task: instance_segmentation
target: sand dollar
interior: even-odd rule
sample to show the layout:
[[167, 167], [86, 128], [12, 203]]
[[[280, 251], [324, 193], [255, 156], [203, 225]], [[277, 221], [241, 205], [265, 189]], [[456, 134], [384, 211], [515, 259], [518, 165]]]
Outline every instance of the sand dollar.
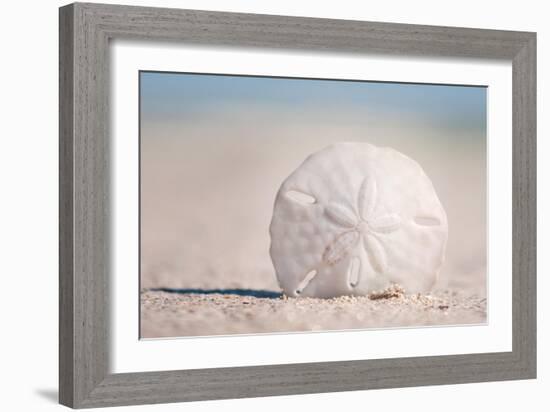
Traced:
[[280, 286], [287, 296], [331, 297], [343, 295], [364, 295], [397, 283], [412, 293], [428, 291], [435, 282], [444, 259], [448, 230], [446, 213], [430, 180], [418, 163], [392, 148], [380, 148], [368, 143], [335, 143], [311, 155], [284, 181], [276, 197], [270, 229], [271, 241], [270, 252]]

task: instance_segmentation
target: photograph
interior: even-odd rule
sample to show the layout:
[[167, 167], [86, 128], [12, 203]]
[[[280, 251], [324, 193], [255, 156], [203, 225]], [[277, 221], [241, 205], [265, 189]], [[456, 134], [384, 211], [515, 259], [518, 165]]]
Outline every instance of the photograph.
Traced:
[[227, 74], [139, 71], [139, 247], [140, 339], [222, 336], [279, 333], [303, 333], [396, 328], [475, 326], [487, 324], [487, 86], [479, 85], [401, 83], [353, 79], [327, 79]]

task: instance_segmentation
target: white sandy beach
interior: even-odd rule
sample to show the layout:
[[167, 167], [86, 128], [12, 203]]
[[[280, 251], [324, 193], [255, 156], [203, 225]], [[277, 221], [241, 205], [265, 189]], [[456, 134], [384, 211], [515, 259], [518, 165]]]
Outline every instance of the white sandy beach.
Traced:
[[426, 326], [485, 323], [486, 317], [486, 298], [461, 295], [449, 292], [441, 292], [431, 295], [408, 295], [377, 300], [373, 300], [368, 297], [352, 297], [346, 296], [329, 299], [270, 297], [258, 297], [228, 293], [220, 294], [170, 293], [146, 290], [141, 293], [142, 317], [142, 338], [153, 338], [177, 336], [243, 334], [312, 331], [323, 331], [374, 328], [388, 328], [414, 326]]
[[[364, 124], [353, 123], [345, 116], [323, 122], [322, 118], [294, 118], [292, 114], [281, 114], [282, 118], [275, 122], [268, 113], [253, 113], [254, 128], [237, 114], [219, 119], [196, 119], [182, 131], [177, 125], [147, 124], [142, 128], [141, 279], [141, 337], [157, 337], [383, 327], [482, 323], [486, 320], [485, 187], [485, 147], [467, 143], [465, 136], [458, 135], [437, 144], [439, 136], [450, 131], [429, 128], [414, 119], [404, 119], [402, 124], [392, 124], [382, 118], [363, 116]], [[280, 291], [269, 255], [269, 227], [274, 198], [281, 182], [308, 154], [336, 141], [365, 140], [377, 145], [394, 147], [418, 161], [431, 178], [448, 215], [449, 238], [445, 263], [436, 286], [424, 300], [411, 296], [375, 301], [366, 298], [341, 298], [333, 300], [285, 299], [278, 297]], [[248, 296], [243, 290], [268, 291], [271, 297]], [[196, 289], [192, 292], [176, 293], [177, 289]]]

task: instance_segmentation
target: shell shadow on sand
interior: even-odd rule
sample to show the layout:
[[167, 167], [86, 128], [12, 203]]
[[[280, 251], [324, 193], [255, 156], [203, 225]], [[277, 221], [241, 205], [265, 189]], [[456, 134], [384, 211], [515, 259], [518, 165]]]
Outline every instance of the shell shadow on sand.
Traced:
[[282, 293], [280, 292], [266, 290], [246, 289], [212, 289], [190, 288], [151, 288], [150, 291], [151, 291], [180, 294], [212, 294], [231, 295], [246, 296], [258, 298], [278, 299], [282, 297]]

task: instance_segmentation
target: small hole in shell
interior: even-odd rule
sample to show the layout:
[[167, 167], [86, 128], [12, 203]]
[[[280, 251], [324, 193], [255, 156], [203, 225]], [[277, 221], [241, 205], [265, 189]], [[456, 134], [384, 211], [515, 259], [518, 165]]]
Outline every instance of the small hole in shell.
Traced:
[[350, 262], [349, 264], [348, 271], [348, 280], [349, 284], [353, 289], [357, 286], [359, 282], [360, 270], [361, 265], [360, 260], [358, 257], [353, 257]]
[[300, 283], [296, 289], [295, 293], [299, 296], [317, 274], [317, 270], [312, 270], [308, 272], [304, 278]]
[[285, 195], [290, 199], [299, 203], [307, 205], [316, 203], [316, 201], [315, 197], [303, 192], [294, 190], [289, 190], [291, 191], [287, 191]]
[[414, 222], [418, 225], [423, 226], [436, 226], [440, 225], [440, 221], [438, 218], [426, 216], [417, 216], [414, 218]]

